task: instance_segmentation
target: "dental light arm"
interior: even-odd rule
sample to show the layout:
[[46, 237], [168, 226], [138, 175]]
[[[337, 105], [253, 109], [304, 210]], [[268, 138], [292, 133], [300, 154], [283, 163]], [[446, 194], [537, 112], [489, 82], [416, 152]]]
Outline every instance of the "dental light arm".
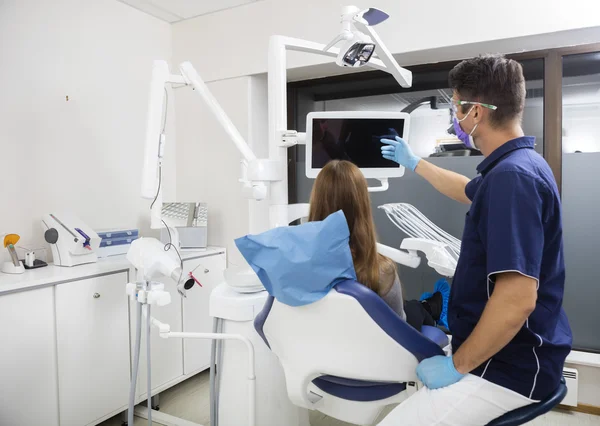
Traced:
[[208, 106], [214, 117], [221, 125], [242, 155], [247, 162], [251, 162], [256, 160], [256, 156], [215, 98], [190, 62], [185, 62], [180, 65], [181, 72], [187, 84], [191, 85], [202, 98]]
[[167, 62], [156, 60], [153, 65], [147, 120], [142, 183], [142, 197], [153, 201], [151, 212], [151, 229], [159, 229], [164, 226], [161, 215], [162, 203], [162, 167], [166, 141], [165, 129], [167, 112], [166, 102], [168, 94], [167, 84], [181, 84], [193, 87], [202, 98], [217, 121], [222, 127], [240, 152], [243, 158], [242, 178], [240, 180], [244, 185], [245, 195], [249, 198], [260, 200], [266, 198], [267, 192], [266, 182], [280, 179], [277, 168], [267, 160], [258, 160], [240, 133], [211, 93], [204, 82], [190, 63], [186, 61], [180, 65], [180, 75], [171, 75]]
[[387, 72], [392, 75], [403, 88], [410, 88], [412, 85], [412, 72], [400, 66], [399, 65], [385, 45], [373, 27], [363, 25], [357, 22], [357, 27], [362, 29], [365, 32], [369, 34], [376, 46], [375, 51], [379, 59], [384, 65], [380, 66], [379, 61], [372, 59], [369, 63], [372, 68], [378, 69]]

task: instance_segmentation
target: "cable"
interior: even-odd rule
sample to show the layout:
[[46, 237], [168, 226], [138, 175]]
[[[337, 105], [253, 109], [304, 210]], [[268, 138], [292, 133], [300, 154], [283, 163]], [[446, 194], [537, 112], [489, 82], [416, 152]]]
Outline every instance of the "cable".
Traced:
[[153, 207], [157, 200], [161, 190], [162, 178], [162, 165], [159, 165], [159, 169], [158, 167], [159, 173], [159, 180], [157, 192], [154, 199], [152, 203], [151, 204], [150, 209], [151, 211]]
[[[160, 132], [158, 144], [159, 144], [159, 154], [160, 156], [160, 138], [164, 135], [166, 128], [168, 109], [168, 92], [165, 86], [164, 90], [165, 92], [165, 98], [164, 113], [163, 124], [161, 132]], [[159, 164], [158, 170], [159, 174], [159, 181], [158, 185], [157, 192], [153, 201], [150, 208], [152, 209], [157, 200], [160, 193], [162, 182], [162, 160], [159, 156]]]
[[129, 395], [128, 416], [128, 425], [134, 425], [134, 413], [136, 389], [138, 375], [141, 346], [141, 335], [142, 313], [142, 304], [136, 300], [136, 330], [132, 373], [131, 378]]
[[165, 94], [165, 111], [163, 123], [163, 128], [161, 132], [162, 133], [164, 133], [166, 126], [167, 119], [168, 105], [168, 92], [166, 88], [166, 87], [164, 88]]
[[181, 256], [177, 248], [172, 243], [172, 238], [170, 230], [166, 223], [162, 218], [161, 220], [163, 224], [167, 230], [169, 238], [169, 243], [165, 244], [164, 249], [165, 251], [169, 251], [172, 247], [174, 249], [179, 258], [180, 262], [180, 274], [179, 279], [177, 283], [178, 285], [181, 281], [181, 280], [183, 273], [183, 261]]
[[[169, 237], [169, 242], [164, 246], [164, 250], [168, 251], [172, 248], [174, 248], [178, 256], [180, 263], [181, 270], [178, 285], [181, 280], [183, 273], [183, 261], [181, 256], [177, 248], [172, 243], [172, 236], [169, 228], [165, 221], [162, 218], [161, 221], [167, 230]], [[166, 127], [168, 111], [168, 102], [169, 96], [168, 91], [165, 86], [164, 90], [165, 92], [165, 100], [163, 124], [161, 132], [159, 138], [159, 147], [160, 145], [160, 137], [164, 134]], [[156, 194], [151, 204], [150, 209], [152, 210], [157, 201], [161, 191], [162, 185], [162, 162], [160, 160], [158, 170], [159, 178], [157, 190]]]

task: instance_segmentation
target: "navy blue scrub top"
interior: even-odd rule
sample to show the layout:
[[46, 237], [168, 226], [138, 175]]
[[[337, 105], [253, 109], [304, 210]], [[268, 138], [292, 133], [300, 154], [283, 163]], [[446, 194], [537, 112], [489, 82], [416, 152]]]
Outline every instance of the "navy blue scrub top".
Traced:
[[449, 309], [449, 322], [454, 353], [471, 333], [478, 322], [489, 298], [494, 290], [495, 274], [514, 271], [538, 280], [537, 306], [522, 328], [507, 346], [471, 373], [534, 400], [544, 399], [558, 387], [565, 359], [571, 349], [572, 336], [568, 320], [562, 308], [565, 279], [560, 197], [552, 172], [545, 160], [534, 151], [535, 137], [522, 137], [507, 142], [492, 153], [476, 168], [480, 175], [467, 184], [465, 192], [472, 203], [466, 217], [460, 256], [452, 285]]

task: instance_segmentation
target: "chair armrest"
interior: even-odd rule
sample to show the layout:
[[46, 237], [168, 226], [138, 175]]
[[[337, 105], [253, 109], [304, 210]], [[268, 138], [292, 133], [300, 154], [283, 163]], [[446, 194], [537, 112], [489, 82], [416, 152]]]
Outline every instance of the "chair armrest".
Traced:
[[423, 325], [421, 329], [421, 333], [426, 337], [434, 342], [439, 346], [443, 348], [447, 346], [449, 342], [448, 336], [441, 330], [436, 327], [429, 326]]

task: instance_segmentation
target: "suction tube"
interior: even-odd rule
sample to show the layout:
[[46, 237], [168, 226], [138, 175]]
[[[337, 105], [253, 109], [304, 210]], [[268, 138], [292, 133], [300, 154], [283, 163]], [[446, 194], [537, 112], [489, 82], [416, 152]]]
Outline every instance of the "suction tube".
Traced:
[[147, 368], [147, 395], [148, 417], [148, 426], [152, 426], [152, 409], [151, 402], [152, 398], [151, 391], [151, 346], [150, 342], [151, 336], [151, 306], [148, 304], [146, 304], [146, 330]]
[[141, 341], [142, 305], [136, 301], [136, 337], [134, 351], [133, 367], [130, 386], [128, 413], [128, 425], [133, 426], [134, 424], [134, 415], [135, 397], [140, 355]]

